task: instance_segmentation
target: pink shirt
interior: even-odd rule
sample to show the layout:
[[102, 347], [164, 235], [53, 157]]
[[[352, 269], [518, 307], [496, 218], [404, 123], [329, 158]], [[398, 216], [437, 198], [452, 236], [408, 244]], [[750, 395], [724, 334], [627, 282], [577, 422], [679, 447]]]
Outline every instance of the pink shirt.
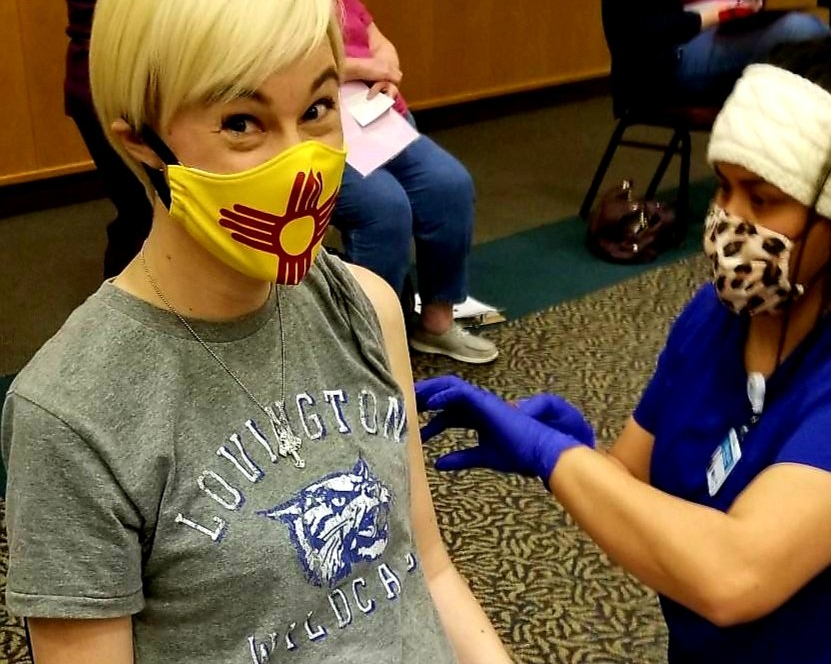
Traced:
[[[341, 23], [346, 56], [352, 58], [372, 58], [369, 42], [369, 35], [368, 28], [374, 21], [370, 13], [360, 0], [340, 0], [342, 11]], [[402, 116], [407, 114], [407, 106], [402, 95], [398, 94], [394, 107]]]

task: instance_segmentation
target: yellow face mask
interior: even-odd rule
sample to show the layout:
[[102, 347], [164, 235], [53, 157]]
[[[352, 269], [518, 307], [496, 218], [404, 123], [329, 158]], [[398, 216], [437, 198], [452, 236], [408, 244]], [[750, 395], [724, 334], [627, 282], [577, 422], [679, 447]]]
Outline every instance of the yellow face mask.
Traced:
[[[175, 163], [167, 167], [168, 197], [159, 192], [169, 209], [170, 216], [182, 224], [193, 238], [220, 260], [239, 272], [255, 279], [286, 285], [298, 285], [310, 269], [318, 253], [331, 217], [342, 180], [346, 153], [316, 141], [305, 141], [252, 169], [227, 175], [215, 174]], [[173, 154], [165, 147], [159, 156], [167, 162]], [[155, 136], [151, 144], [162, 142]], [[159, 189], [158, 176], [154, 184]]]

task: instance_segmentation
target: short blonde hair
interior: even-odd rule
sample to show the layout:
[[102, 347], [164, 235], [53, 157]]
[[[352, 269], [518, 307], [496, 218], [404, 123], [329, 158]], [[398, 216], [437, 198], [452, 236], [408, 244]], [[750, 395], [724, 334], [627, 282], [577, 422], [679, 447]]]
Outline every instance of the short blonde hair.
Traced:
[[191, 104], [228, 101], [257, 88], [271, 75], [308, 54], [328, 37], [339, 69], [343, 58], [338, 5], [332, 0], [97, 0], [90, 47], [90, 74], [93, 97], [98, 117], [110, 142], [144, 184], [152, 200], [154, 193], [142, 166], [125, 151], [120, 141], [114, 139], [110, 127], [115, 120], [123, 119], [136, 131], [148, 125], [157, 130], [167, 125], [178, 110]]

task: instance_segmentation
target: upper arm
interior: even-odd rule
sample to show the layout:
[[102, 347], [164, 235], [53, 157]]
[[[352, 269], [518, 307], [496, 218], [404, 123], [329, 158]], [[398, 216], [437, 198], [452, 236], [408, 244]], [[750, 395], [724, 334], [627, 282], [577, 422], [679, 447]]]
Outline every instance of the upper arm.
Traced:
[[654, 436], [640, 426], [634, 418], [630, 417], [621, 433], [609, 452], [611, 457], [622, 464], [634, 477], [648, 484], [650, 479], [650, 467], [652, 451], [654, 443]]
[[373, 54], [377, 54], [378, 51], [385, 48], [395, 50], [394, 46], [390, 40], [386, 38], [377, 26], [375, 22], [373, 22], [367, 27], [370, 50]]
[[738, 537], [744, 544], [745, 565], [754, 571], [748, 587], [750, 599], [742, 603], [748, 614], [739, 616], [739, 621], [750, 620], [763, 616], [781, 605], [819, 573], [831, 565], [831, 472], [805, 465], [788, 463], [773, 465], [761, 473], [736, 500], [728, 512], [739, 529]]
[[386, 282], [375, 274], [361, 267], [350, 265], [351, 270], [375, 309], [379, 320], [392, 373], [403, 394], [406, 406], [408, 426], [407, 444], [411, 491], [411, 509], [414, 531], [422, 565], [426, 575], [430, 577], [444, 569], [450, 562], [439, 531], [426, 474], [419, 432], [411, 366], [403, 317], [398, 298]]
[[779, 448], [774, 463], [759, 474], [736, 499], [728, 512], [740, 529], [739, 539], [748, 543], [745, 553], [747, 563], [754, 571], [755, 583], [765, 589], [759, 600], [773, 609], [785, 601], [818, 573], [831, 565], [831, 449], [827, 433], [831, 424], [831, 412], [824, 405], [828, 400], [817, 394], [812, 414], [800, 418], [800, 425]]
[[133, 664], [132, 619], [128, 616], [118, 618], [89, 620], [45, 619], [30, 619], [28, 623], [33, 652], [34, 661], [38, 664]]

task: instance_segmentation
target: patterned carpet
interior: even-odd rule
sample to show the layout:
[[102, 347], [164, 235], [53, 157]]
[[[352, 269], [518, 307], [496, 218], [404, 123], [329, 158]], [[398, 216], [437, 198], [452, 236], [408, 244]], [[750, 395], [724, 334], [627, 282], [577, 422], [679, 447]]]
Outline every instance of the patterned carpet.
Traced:
[[[665, 631], [654, 594], [610, 564], [605, 555], [575, 527], [538, 481], [481, 471], [439, 475], [430, 468], [429, 477], [440, 524], [451, 555], [520, 664], [656, 664], [665, 662]], [[700, 256], [643, 274], [629, 281], [488, 331], [503, 353], [494, 365], [472, 368], [439, 358], [414, 356], [416, 378], [452, 372], [513, 398], [544, 390], [561, 393], [582, 408], [596, 428], [600, 445], [610, 444], [631, 411], [653, 367], [671, 320], [706, 276], [706, 261]], [[0, 664], [29, 664], [22, 626], [0, 609]], [[429, 461], [472, 438], [464, 432], [456, 432], [433, 442], [425, 451]], [[4, 532], [0, 538], [0, 583], [5, 586], [6, 543]]]

